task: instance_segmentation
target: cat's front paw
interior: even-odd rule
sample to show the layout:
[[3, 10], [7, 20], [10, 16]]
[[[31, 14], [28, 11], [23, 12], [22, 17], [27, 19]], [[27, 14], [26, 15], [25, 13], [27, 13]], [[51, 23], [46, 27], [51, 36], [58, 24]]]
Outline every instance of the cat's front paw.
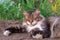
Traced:
[[34, 35], [36, 36], [32, 36], [32, 38], [38, 39], [42, 39], [42, 35], [38, 34]]
[[7, 30], [3, 32], [4, 37], [5, 36], [8, 36], [12, 33], [8, 30]]

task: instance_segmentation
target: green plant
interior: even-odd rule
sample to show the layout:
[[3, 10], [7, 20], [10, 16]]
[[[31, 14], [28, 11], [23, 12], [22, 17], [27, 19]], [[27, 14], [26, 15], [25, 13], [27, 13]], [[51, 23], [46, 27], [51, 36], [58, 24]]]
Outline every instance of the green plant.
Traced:
[[[23, 16], [22, 11], [25, 10], [29, 11], [32, 10], [37, 9], [35, 8], [40, 7], [41, 13], [43, 15], [46, 17], [47, 17], [54, 15], [60, 15], [60, 4], [59, 0], [56, 0], [54, 1], [57, 6], [55, 7], [57, 7], [57, 11], [55, 13], [52, 9], [53, 3], [52, 4], [48, 1], [50, 0], [0, 0], [0, 20], [22, 20], [23, 18]], [[53, 8], [54, 10], [54, 7]]]

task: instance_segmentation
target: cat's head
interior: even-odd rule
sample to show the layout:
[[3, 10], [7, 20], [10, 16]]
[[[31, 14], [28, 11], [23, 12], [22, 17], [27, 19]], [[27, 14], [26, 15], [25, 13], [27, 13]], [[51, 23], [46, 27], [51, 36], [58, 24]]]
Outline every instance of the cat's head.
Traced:
[[28, 25], [34, 25], [43, 18], [41, 17], [40, 16], [40, 9], [38, 8], [34, 11], [27, 12], [26, 10], [23, 11], [24, 17], [25, 22], [26, 21]]

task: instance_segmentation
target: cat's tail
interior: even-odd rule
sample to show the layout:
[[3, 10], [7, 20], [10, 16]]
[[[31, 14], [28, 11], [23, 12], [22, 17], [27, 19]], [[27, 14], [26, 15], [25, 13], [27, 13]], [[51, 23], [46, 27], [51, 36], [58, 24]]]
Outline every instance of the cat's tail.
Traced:
[[55, 25], [56, 25], [58, 20], [60, 19], [59, 18], [55, 19], [55, 20], [51, 26], [50, 31], [51, 29], [51, 39], [53, 36], [53, 29]]
[[3, 33], [3, 35], [8, 36], [13, 33], [19, 33], [17, 32], [21, 33], [26, 32], [25, 29], [26, 28], [18, 28], [20, 29], [17, 28], [12, 27], [5, 29], [5, 31]]

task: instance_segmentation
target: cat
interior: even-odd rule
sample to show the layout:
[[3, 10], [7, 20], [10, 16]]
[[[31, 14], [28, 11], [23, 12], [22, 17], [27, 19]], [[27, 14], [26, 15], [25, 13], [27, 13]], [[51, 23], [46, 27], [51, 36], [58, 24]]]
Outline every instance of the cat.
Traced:
[[46, 20], [44, 16], [40, 14], [40, 8], [38, 8], [34, 11], [32, 11], [28, 12], [24, 10], [23, 13], [24, 15], [23, 22], [22, 26], [23, 25], [24, 28], [25, 26], [26, 31], [32, 36], [30, 37], [37, 38], [36, 35], [39, 34], [41, 35], [38, 37], [44, 38], [48, 38], [50, 35], [50, 30], [48, 29]]
[[[40, 9], [40, 8], [35, 9], [37, 10], [27, 12], [26, 10], [23, 11], [23, 15], [24, 15], [22, 23], [22, 25], [17, 28], [17, 26], [15, 29], [15, 26], [13, 27], [6, 28], [3, 34], [6, 36], [7, 36], [12, 33], [14, 32], [18, 32], [16, 31], [20, 32], [24, 32], [24, 31], [28, 33], [32, 38], [46, 38], [50, 37], [50, 31], [47, 26], [46, 18], [42, 15], [41, 16]], [[12, 22], [12, 24], [13, 24], [13, 23]]]
[[50, 24], [51, 36], [49, 37], [54, 38], [59, 38], [60, 36], [60, 16], [50, 16], [52, 17], [48, 17], [48, 23]]

